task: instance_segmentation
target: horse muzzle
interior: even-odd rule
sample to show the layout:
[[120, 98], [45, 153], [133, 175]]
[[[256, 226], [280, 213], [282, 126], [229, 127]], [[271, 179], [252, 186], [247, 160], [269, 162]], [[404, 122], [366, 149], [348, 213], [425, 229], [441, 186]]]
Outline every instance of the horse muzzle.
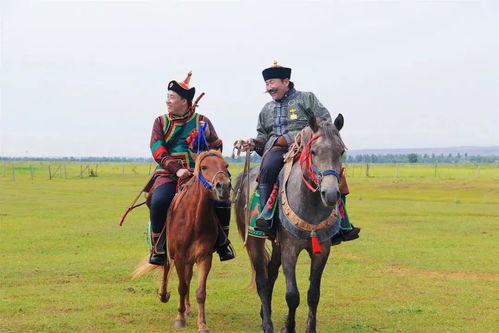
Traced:
[[214, 185], [213, 189], [216, 196], [216, 200], [221, 201], [230, 201], [231, 188], [231, 184], [230, 182], [224, 183], [220, 182], [216, 182]]
[[333, 189], [329, 189], [321, 191], [320, 193], [323, 204], [328, 207], [334, 207], [340, 197], [340, 193], [337, 188], [331, 188]]

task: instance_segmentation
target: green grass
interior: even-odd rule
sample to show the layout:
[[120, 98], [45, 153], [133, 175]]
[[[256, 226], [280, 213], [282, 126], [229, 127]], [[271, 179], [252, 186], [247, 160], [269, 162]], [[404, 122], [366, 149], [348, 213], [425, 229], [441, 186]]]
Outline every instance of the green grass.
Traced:
[[[436, 178], [433, 165], [400, 165], [397, 178], [395, 165], [370, 165], [370, 177], [365, 177], [365, 165], [354, 165], [347, 168], [351, 193], [348, 198], [349, 213], [354, 223], [362, 228], [361, 239], [334, 247], [323, 277], [321, 299], [318, 312], [318, 331], [323, 332], [493, 332], [499, 330], [499, 266], [498, 262], [499, 174], [496, 165], [481, 165], [479, 173], [474, 165], [438, 165]], [[148, 216], [147, 208], [139, 208], [131, 213], [122, 228], [118, 226], [121, 214], [147, 179], [151, 167], [147, 164], [101, 163], [98, 167], [99, 177], [80, 177], [80, 163], [65, 163], [67, 179], [63, 173], [48, 181], [48, 162], [0, 163], [0, 332], [174, 332], [173, 325], [177, 305], [176, 278], [171, 281], [172, 298], [168, 304], [161, 304], [155, 295], [160, 281], [153, 275], [134, 282], [130, 278], [132, 270], [146, 254], [145, 232]], [[259, 301], [255, 291], [246, 288], [250, 274], [248, 258], [236, 233], [234, 219], [231, 232], [239, 256], [233, 261], [221, 263], [215, 258], [208, 284], [207, 320], [212, 332], [259, 332]], [[298, 280], [302, 302], [297, 314], [297, 331], [304, 331], [307, 310], [306, 295], [310, 259], [303, 253], [298, 264]], [[284, 280], [281, 272], [275, 289], [273, 318], [276, 329], [281, 328], [286, 312]], [[196, 332], [194, 316], [182, 332]], [[234, 165], [231, 171], [235, 176], [241, 169], [241, 165]], [[31, 164], [35, 171], [31, 178]]]

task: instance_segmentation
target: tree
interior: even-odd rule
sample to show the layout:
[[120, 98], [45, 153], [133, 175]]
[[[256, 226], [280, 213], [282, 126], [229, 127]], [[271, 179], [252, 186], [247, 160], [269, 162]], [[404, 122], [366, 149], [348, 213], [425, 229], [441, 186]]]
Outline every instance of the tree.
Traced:
[[410, 153], [412, 154], [408, 154], [408, 159], [410, 163], [417, 163], [418, 159], [418, 155], [414, 153]]

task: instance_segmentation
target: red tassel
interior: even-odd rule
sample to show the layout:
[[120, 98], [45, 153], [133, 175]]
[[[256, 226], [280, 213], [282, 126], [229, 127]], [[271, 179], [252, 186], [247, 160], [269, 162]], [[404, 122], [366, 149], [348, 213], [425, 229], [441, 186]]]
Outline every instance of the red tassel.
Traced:
[[322, 250], [320, 244], [316, 235], [315, 231], [312, 231], [311, 234], [311, 238], [312, 250], [313, 254], [321, 254], [322, 252]]

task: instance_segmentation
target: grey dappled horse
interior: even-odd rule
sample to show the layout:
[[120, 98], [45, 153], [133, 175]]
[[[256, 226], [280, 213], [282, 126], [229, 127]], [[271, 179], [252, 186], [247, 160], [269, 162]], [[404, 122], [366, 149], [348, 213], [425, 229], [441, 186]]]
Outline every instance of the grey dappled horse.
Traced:
[[[307, 333], [316, 332], [316, 315], [320, 294], [320, 280], [330, 252], [330, 240], [329, 236], [319, 243], [323, 253], [317, 254], [312, 253], [311, 243], [309, 239], [299, 239], [289, 232], [277, 221], [277, 235], [278, 243], [273, 241], [271, 254], [265, 248], [265, 239], [248, 236], [246, 247], [254, 270], [257, 289], [261, 302], [262, 330], [267, 333], [274, 332], [271, 316], [271, 303], [274, 284], [278, 275], [278, 267], [282, 264], [286, 282], [286, 300], [288, 307], [288, 313], [284, 327], [281, 332], [295, 332], [295, 313], [300, 301], [300, 296], [297, 286], [295, 270], [298, 256], [302, 250], [306, 250], [311, 257], [310, 284], [307, 296], [307, 301], [309, 309], [307, 321]], [[333, 123], [323, 120], [319, 122], [313, 116], [309, 117], [309, 126], [303, 131], [302, 140], [302, 146], [316, 136], [310, 147], [313, 167], [322, 175], [318, 178], [317, 191], [313, 192], [306, 186], [302, 179], [302, 170], [299, 163], [293, 164], [286, 188], [289, 205], [298, 216], [306, 220], [309, 224], [316, 225], [328, 217], [336, 207], [336, 203], [340, 196], [338, 175], [341, 169], [341, 157], [345, 148], [338, 131], [343, 127], [343, 118], [340, 113]], [[240, 235], [244, 238], [246, 213], [245, 209], [247, 188], [247, 175], [240, 174], [237, 180], [235, 190], [237, 194], [235, 205], [238, 228]], [[256, 178], [258, 174], [258, 167], [249, 170], [250, 185], [250, 193], [253, 193], [257, 185]], [[337, 232], [340, 224], [335, 222], [333, 234]], [[274, 214], [282, 217], [282, 205], [279, 203], [279, 213]], [[282, 180], [282, 170], [279, 179]]]

